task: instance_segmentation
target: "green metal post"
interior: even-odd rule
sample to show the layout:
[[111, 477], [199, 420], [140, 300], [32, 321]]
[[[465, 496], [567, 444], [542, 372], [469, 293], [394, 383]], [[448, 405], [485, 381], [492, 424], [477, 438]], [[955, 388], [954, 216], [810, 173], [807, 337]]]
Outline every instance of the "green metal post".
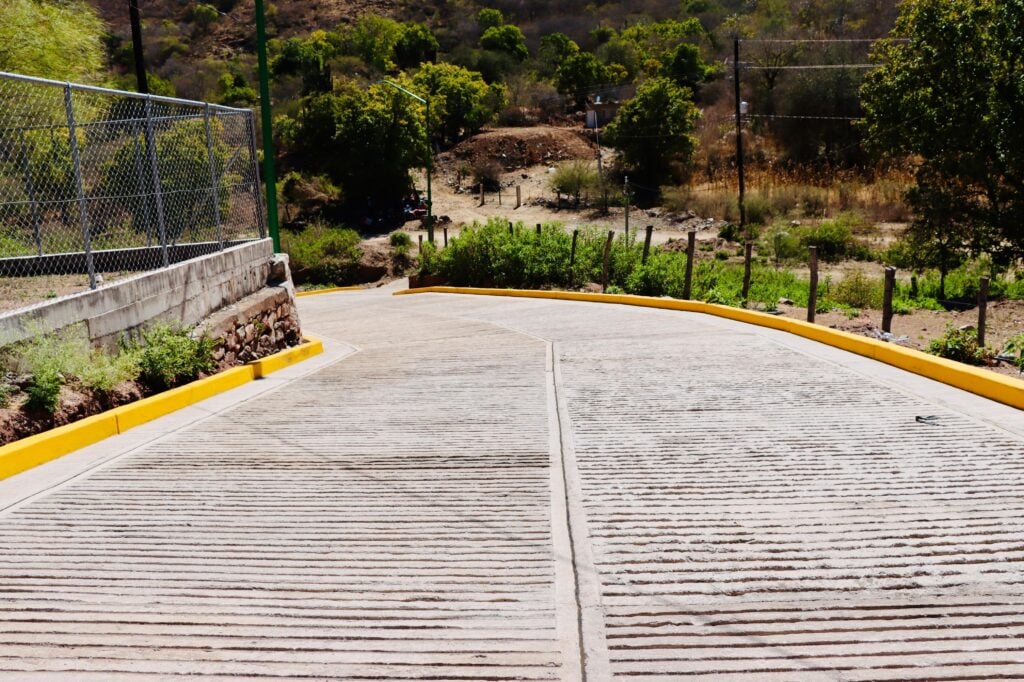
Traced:
[[257, 37], [258, 65], [260, 85], [260, 101], [264, 157], [263, 164], [266, 195], [268, 228], [275, 252], [281, 252], [276, 194], [276, 174], [274, 156], [271, 101], [270, 97], [264, 4], [263, 0], [255, 0], [255, 6]]
[[425, 102], [426, 112], [426, 134], [428, 150], [427, 177], [427, 214], [428, 236], [430, 242], [434, 242], [434, 228], [432, 206], [432, 174], [433, 158], [431, 140], [431, 133], [430, 126], [431, 122], [430, 111], [430, 99], [426, 98]]

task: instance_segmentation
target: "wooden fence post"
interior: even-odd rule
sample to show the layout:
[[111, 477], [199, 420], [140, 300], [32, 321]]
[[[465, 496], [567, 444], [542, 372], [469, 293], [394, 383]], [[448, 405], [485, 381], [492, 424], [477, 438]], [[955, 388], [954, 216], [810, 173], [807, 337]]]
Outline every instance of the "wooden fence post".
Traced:
[[577, 243], [579, 233], [579, 229], [574, 229], [572, 236], [569, 265], [569, 286], [572, 287], [574, 282], [574, 265], [576, 253]]
[[609, 280], [609, 264], [610, 254], [615, 234], [614, 230], [609, 230], [604, 250], [603, 260], [602, 292], [606, 291]]
[[752, 249], [753, 243], [748, 240], [744, 246], [744, 274], [742, 288], [742, 300], [746, 303], [748, 299], [751, 279], [752, 257]]
[[692, 293], [692, 281], [695, 253], [695, 245], [696, 231], [690, 230], [687, 236], [687, 261], [685, 273], [683, 296], [684, 300], [690, 300]]
[[484, 207], [485, 201], [484, 183], [481, 182], [479, 186], [479, 205]]
[[509, 235], [512, 236], [514, 235], [514, 228], [513, 224], [510, 220], [508, 224]]
[[807, 314], [807, 321], [811, 323], [815, 322], [815, 317], [817, 298], [818, 272], [818, 262], [817, 247], [811, 245], [809, 249], [810, 287]]
[[892, 267], [886, 267], [884, 273], [883, 307], [882, 314], [882, 330], [886, 333], [891, 333], [891, 328], [893, 313], [893, 300], [896, 268]]
[[443, 229], [444, 247], [447, 248], [448, 244], [448, 228], [445, 226]]
[[649, 253], [652, 238], [653, 230], [653, 226], [649, 224], [646, 228], [646, 233], [642, 257], [642, 264], [646, 264], [648, 259]]
[[418, 238], [418, 245], [419, 251], [421, 251], [422, 253], [423, 245], [423, 235], [419, 233]]
[[521, 190], [521, 186], [516, 184], [516, 209], [520, 208], [522, 203]]
[[540, 237], [542, 232], [542, 224], [537, 222], [536, 227], [536, 234], [539, 238]]
[[984, 348], [985, 342], [985, 333], [987, 309], [987, 301], [989, 286], [989, 277], [981, 277], [978, 295], [978, 320], [977, 337], [979, 346]]

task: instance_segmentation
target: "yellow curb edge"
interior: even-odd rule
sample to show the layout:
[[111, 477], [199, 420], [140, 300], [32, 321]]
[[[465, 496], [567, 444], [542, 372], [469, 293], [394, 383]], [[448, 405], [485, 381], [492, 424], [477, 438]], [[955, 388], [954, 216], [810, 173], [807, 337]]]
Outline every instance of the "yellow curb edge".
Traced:
[[0, 447], [0, 481], [22, 472], [191, 405], [322, 353], [324, 349], [321, 340], [305, 334], [305, 343], [246, 365], [238, 367], [97, 415], [10, 443]]
[[1024, 381], [935, 356], [916, 350], [795, 319], [775, 316], [760, 312], [701, 302], [630, 295], [553, 291], [469, 288], [439, 286], [399, 291], [393, 295], [427, 293], [466, 294], [595, 302], [674, 310], [707, 314], [783, 331], [879, 361], [913, 373], [1019, 409], [1024, 409]]
[[350, 286], [346, 287], [337, 287], [304, 291], [297, 291], [295, 295], [298, 297], [303, 297], [347, 291], [355, 291], [364, 289], [364, 287], [358, 286]]

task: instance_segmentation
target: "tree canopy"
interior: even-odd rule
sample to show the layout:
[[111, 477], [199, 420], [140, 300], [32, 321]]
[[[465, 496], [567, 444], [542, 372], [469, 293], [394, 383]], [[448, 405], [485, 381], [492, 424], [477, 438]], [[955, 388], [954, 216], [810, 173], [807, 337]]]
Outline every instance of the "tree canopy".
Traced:
[[909, 197], [919, 216], [915, 229], [928, 240], [945, 242], [944, 235], [952, 230], [959, 235], [958, 242], [972, 252], [988, 251], [1004, 263], [1024, 255], [1024, 52], [1024, 0], [922, 0], [904, 5], [891, 39], [880, 42], [874, 56], [883, 65], [868, 76], [862, 90], [868, 141], [885, 155], [917, 158], [916, 187]]
[[616, 118], [606, 129], [606, 139], [622, 152], [623, 164], [638, 176], [656, 181], [672, 175], [672, 164], [689, 164], [697, 144], [693, 132], [699, 113], [692, 101], [692, 93], [665, 77], [650, 79], [639, 87], [635, 97], [623, 105]]
[[53, 79], [83, 82], [97, 82], [104, 77], [104, 51], [103, 38], [106, 28], [94, 9], [80, 0], [4, 0], [0, 5], [0, 70]]

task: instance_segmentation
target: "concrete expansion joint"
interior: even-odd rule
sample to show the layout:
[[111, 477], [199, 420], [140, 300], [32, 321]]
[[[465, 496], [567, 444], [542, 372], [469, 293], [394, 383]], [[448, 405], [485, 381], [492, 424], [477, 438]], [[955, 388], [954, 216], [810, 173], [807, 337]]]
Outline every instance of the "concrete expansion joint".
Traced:
[[547, 345], [546, 375], [549, 381], [551, 405], [555, 413], [552, 428], [557, 434], [558, 466], [562, 488], [559, 492], [563, 498], [566, 528], [572, 564], [576, 624], [579, 645], [580, 679], [586, 682], [608, 682], [612, 678], [608, 656], [599, 579], [593, 558], [582, 495], [580, 478], [576, 460], [572, 424], [565, 398], [565, 394], [557, 351], [557, 344], [549, 341]]

